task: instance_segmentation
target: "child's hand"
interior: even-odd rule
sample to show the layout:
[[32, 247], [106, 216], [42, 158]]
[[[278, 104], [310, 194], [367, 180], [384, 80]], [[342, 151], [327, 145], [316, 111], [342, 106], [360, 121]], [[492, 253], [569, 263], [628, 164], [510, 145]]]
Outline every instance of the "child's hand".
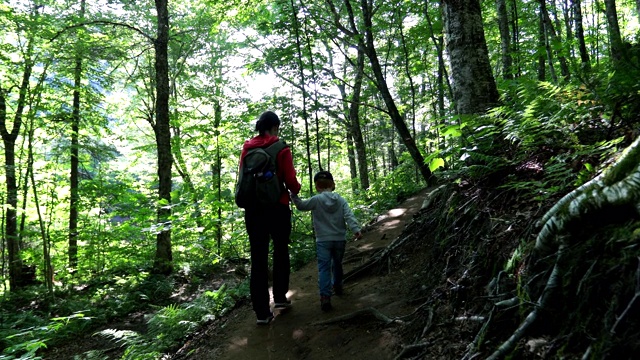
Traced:
[[356, 232], [354, 235], [353, 239], [356, 240], [361, 239], [362, 237], [362, 236], [361, 232]]

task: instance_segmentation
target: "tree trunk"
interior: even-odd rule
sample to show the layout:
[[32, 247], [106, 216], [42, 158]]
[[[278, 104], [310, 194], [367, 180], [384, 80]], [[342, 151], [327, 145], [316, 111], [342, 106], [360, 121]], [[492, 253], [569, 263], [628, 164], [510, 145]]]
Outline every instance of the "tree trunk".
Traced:
[[171, 176], [172, 166], [171, 137], [169, 120], [169, 94], [170, 96], [168, 69], [168, 50], [169, 28], [168, 0], [155, 0], [157, 15], [157, 37], [154, 44], [155, 52], [156, 100], [155, 108], [156, 118], [154, 129], [157, 144], [159, 191], [159, 204], [157, 212], [158, 228], [154, 272], [167, 275], [171, 273], [173, 268], [172, 260], [171, 231], [170, 217], [171, 213], [171, 196], [172, 180]]
[[[222, 215], [222, 191], [221, 166], [220, 131], [220, 127], [222, 120], [222, 108], [219, 99], [223, 98], [222, 84], [216, 84], [214, 103], [214, 118], [215, 140], [216, 151], [215, 158], [215, 171], [211, 172], [214, 178], [214, 185], [216, 189], [218, 205], [217, 206], [217, 217], [216, 232], [215, 234], [218, 252], [218, 256], [222, 254], [222, 226], [223, 222]], [[222, 79], [222, 67], [217, 69], [219, 79]]]
[[507, 80], [513, 79], [510, 36], [509, 31], [509, 21], [506, 0], [496, 0], [497, 17], [498, 21], [498, 27], [500, 32], [501, 48], [502, 69], [503, 73], [503, 78]]
[[516, 69], [514, 69], [516, 78], [521, 76], [521, 66], [519, 46], [519, 24], [518, 1], [514, 0], [511, 3], [511, 16], [510, 21], [512, 41], [511, 40], [512, 47], [511, 54], [516, 57], [516, 61], [517, 65]]
[[[551, 54], [551, 44], [561, 44], [562, 42], [559, 36], [557, 35], [547, 9], [545, 0], [540, 0], [540, 10], [542, 17], [544, 28], [544, 32], [546, 39], [546, 43], [550, 66], [552, 66], [553, 61], [553, 57]], [[555, 53], [557, 55], [560, 66], [561, 73], [565, 81], [570, 80], [570, 74], [566, 58], [561, 53], [560, 55], [556, 50]], [[558, 81], [555, 78], [554, 81]]]
[[[71, 122], [70, 177], [70, 195], [68, 257], [69, 267], [72, 271], [78, 266], [78, 211], [79, 195], [78, 190], [79, 182], [78, 178], [79, 154], [79, 135], [80, 113], [80, 94], [82, 70], [82, 55], [80, 43], [80, 39], [78, 36], [76, 48], [74, 76], [73, 107]], [[79, 17], [83, 20], [85, 13], [85, 0], [81, 0]]]
[[[29, 87], [29, 83], [33, 67], [32, 55], [33, 53], [33, 40], [29, 38], [24, 60], [24, 66], [22, 80], [19, 89], [19, 93], [15, 109], [11, 132], [7, 128], [7, 99], [8, 91], [0, 87], [0, 134], [3, 140], [5, 156], [6, 200], [5, 227], [5, 234], [8, 252], [10, 290], [15, 291], [22, 287], [21, 281], [22, 275], [22, 262], [20, 254], [20, 248], [19, 239], [17, 231], [17, 207], [18, 189], [16, 180], [15, 151], [16, 140], [23, 122], [23, 115], [26, 103], [26, 99]], [[37, 16], [37, 9], [34, 10]]]
[[303, 103], [303, 116], [305, 128], [307, 158], [309, 185], [309, 194], [313, 194], [313, 169], [311, 161], [310, 138], [309, 126], [306, 101], [307, 97], [305, 83], [305, 79], [300, 38], [299, 29], [299, 25], [297, 17], [297, 8], [296, 8], [293, 0], [290, 1], [292, 14], [298, 59], [298, 63], [300, 75], [300, 83], [302, 91]]
[[[304, 32], [305, 38], [305, 42], [309, 56], [309, 64], [311, 68], [311, 81], [314, 86], [314, 94], [313, 103], [315, 122], [316, 148], [318, 167], [319, 170], [323, 170], [330, 171], [330, 153], [327, 154], [327, 164], [326, 168], [322, 166], [321, 151], [321, 142], [320, 127], [318, 113], [319, 109], [317, 85], [318, 81], [314, 61], [313, 53], [311, 45], [312, 40], [311, 40], [309, 35], [310, 31], [307, 26], [307, 16], [305, 15], [304, 27], [305, 26]], [[325, 136], [330, 139], [330, 134], [325, 132]], [[327, 145], [327, 152], [331, 151], [329, 145]], [[295, 26], [298, 26], [297, 21]]]
[[358, 172], [357, 173], [357, 168], [355, 158], [355, 152], [354, 148], [355, 148], [353, 139], [353, 135], [349, 127], [347, 130], [347, 148], [349, 164], [350, 174], [351, 190], [355, 193], [358, 189], [358, 182], [356, 181]]
[[[539, 14], [538, 45], [539, 49], [545, 49], [548, 53], [548, 48], [546, 45], [546, 39], [544, 27], [544, 22], [542, 14]], [[546, 70], [545, 61], [546, 57], [539, 52], [538, 57], [537, 75], [538, 81], [546, 81]], [[553, 70], [553, 65], [551, 62], [550, 69], [552, 72], [552, 76], [555, 81], [555, 73]]]
[[579, 50], [581, 61], [582, 67], [586, 69], [586, 70], [590, 70], [590, 62], [589, 55], [586, 48], [586, 44], [584, 36], [583, 21], [581, 8], [581, 4], [580, 0], [571, 0], [571, 4], [573, 11], [574, 18], [576, 29], [575, 28], [576, 37], [578, 41], [579, 45]]
[[[365, 0], [361, 0], [361, 5], [365, 29], [364, 47], [366, 54], [370, 61], [376, 82], [376, 86], [381, 93], [389, 115], [403, 143], [406, 147], [420, 171], [422, 177], [427, 184], [431, 184], [435, 180], [430, 170], [418, 148], [397, 107], [386, 82], [377, 54], [374, 44], [372, 18], [372, 9], [370, 4]], [[348, 0], [344, 3], [350, 7]], [[362, 37], [358, 42], [363, 42]]]
[[614, 65], [619, 65], [620, 61], [624, 58], [624, 49], [619, 26], [616, 9], [615, 0], [605, 0], [605, 8], [608, 27], [608, 32], [611, 49], [611, 53], [612, 61]]
[[407, 47], [406, 37], [405, 37], [403, 28], [404, 24], [404, 18], [398, 13], [398, 17], [397, 15], [399, 21], [398, 25], [400, 38], [403, 52], [403, 62], [405, 75], [409, 81], [411, 98], [411, 132], [413, 137], [416, 138], [416, 91], [413, 79], [411, 74], [410, 67], [411, 67], [410, 60], [410, 56]]
[[484, 32], [480, 5], [479, 0], [443, 0], [443, 7], [445, 30], [448, 51], [450, 59], [453, 83], [453, 98], [458, 114], [480, 114], [498, 103], [499, 96], [489, 60], [487, 47]]
[[445, 109], [445, 88], [444, 84], [446, 79], [448, 92], [452, 96], [452, 91], [447, 72], [444, 53], [444, 38], [441, 32], [436, 36], [434, 29], [433, 24], [428, 11], [428, 6], [424, 6], [424, 14], [429, 26], [432, 41], [437, 51], [438, 61], [438, 68], [436, 84], [437, 84], [437, 102], [438, 116], [443, 120], [446, 114]]
[[360, 100], [364, 70], [364, 49], [359, 44], [356, 68], [356, 73], [351, 101], [349, 109], [349, 121], [350, 131], [354, 140], [357, 159], [358, 170], [361, 189], [366, 190], [370, 187], [369, 171], [367, 162], [366, 149], [360, 125]]

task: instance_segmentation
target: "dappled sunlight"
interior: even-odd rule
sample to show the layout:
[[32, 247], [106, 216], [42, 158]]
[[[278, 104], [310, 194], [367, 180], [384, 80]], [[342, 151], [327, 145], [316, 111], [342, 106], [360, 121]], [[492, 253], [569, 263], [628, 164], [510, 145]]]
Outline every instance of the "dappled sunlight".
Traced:
[[392, 220], [385, 222], [383, 227], [386, 228], [392, 228], [398, 226], [401, 222], [401, 220]]
[[401, 216], [405, 214], [407, 210], [406, 208], [396, 208], [389, 211], [388, 210], [388, 215], [391, 217], [397, 217]]
[[236, 338], [231, 340], [231, 343], [229, 347], [230, 350], [240, 350], [248, 346], [248, 339], [247, 337], [244, 337], [240, 338]]
[[366, 243], [357, 247], [357, 250], [361, 251], [365, 251], [374, 249], [374, 244], [370, 243]]
[[305, 339], [303, 338], [306, 336], [304, 330], [299, 328], [294, 330], [292, 334], [292, 339], [297, 340]]

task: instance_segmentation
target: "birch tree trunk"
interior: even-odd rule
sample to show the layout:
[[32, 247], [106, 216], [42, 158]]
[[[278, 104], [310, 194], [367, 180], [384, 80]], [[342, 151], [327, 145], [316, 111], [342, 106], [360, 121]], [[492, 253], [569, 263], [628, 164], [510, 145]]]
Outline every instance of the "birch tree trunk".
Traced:
[[479, 0], [443, 0], [443, 10], [447, 50], [450, 58], [453, 95], [455, 106], [458, 114], [480, 114], [498, 103], [499, 96], [489, 60], [486, 42], [484, 34], [481, 10]]

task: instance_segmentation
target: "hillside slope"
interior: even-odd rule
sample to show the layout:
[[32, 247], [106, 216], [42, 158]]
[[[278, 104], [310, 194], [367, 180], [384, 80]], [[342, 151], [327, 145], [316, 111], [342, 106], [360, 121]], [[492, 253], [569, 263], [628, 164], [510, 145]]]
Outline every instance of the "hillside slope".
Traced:
[[[290, 295], [295, 306], [286, 313], [279, 313], [269, 327], [257, 327], [249, 304], [243, 305], [192, 338], [172, 358], [177, 359], [483, 359], [489, 358], [547, 359], [631, 359], [640, 357], [637, 295], [640, 290], [640, 271], [638, 265], [638, 221], [625, 212], [621, 221], [594, 221], [573, 232], [581, 241], [560, 258], [557, 254], [542, 254], [532, 249], [539, 227], [537, 223], [557, 199], [544, 202], [524, 201], [515, 193], [464, 183], [421, 191], [371, 225], [364, 238], [348, 245], [346, 295], [334, 298], [335, 311], [325, 314], [320, 311], [316, 287], [317, 275], [314, 261], [292, 275]], [[554, 274], [561, 281], [549, 290], [547, 279]], [[538, 300], [544, 294], [544, 308]]]

